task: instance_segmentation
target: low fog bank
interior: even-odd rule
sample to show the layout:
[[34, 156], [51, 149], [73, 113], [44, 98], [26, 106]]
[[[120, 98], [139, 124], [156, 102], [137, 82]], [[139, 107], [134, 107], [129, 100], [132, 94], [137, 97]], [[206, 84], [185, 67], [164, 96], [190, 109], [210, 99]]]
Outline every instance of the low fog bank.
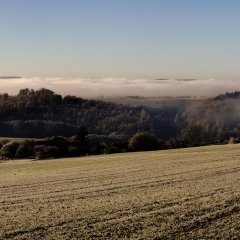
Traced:
[[25, 88], [39, 89], [40, 88], [47, 88], [52, 90], [57, 93], [64, 95], [73, 95], [85, 97], [108, 96], [130, 96], [136, 95], [148, 97], [167, 96], [214, 96], [226, 92], [236, 91], [240, 90], [240, 81], [234, 80], [199, 79], [165, 79], [161, 78], [157, 79], [139, 79], [117, 78], [41, 78], [37, 77], [31, 78], [5, 78], [0, 78], [0, 92], [2, 93], [6, 92], [10, 94], [17, 94], [20, 89]]

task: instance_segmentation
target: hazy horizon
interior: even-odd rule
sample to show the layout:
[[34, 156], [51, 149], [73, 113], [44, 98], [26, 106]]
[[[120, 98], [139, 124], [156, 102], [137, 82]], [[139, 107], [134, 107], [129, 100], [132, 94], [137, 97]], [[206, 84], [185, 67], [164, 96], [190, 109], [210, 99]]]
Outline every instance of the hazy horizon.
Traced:
[[123, 78], [62, 78], [58, 77], [54, 78], [50, 77], [48, 78], [32, 77], [14, 77], [7, 76], [3, 77], [0, 77], [0, 92], [2, 93], [17, 94], [20, 89], [27, 88], [34, 89], [47, 88], [53, 90], [53, 91], [62, 95], [74, 95], [82, 97], [94, 97], [103, 96], [107, 97], [120, 96], [136, 96], [136, 95], [148, 97], [169, 96], [207, 96], [211, 97], [219, 94], [231, 91], [236, 91], [240, 90], [240, 81], [235, 80], [231, 80], [201, 79], [180, 78], [178, 79], [165, 78], [147, 79], [141, 78], [137, 79]]

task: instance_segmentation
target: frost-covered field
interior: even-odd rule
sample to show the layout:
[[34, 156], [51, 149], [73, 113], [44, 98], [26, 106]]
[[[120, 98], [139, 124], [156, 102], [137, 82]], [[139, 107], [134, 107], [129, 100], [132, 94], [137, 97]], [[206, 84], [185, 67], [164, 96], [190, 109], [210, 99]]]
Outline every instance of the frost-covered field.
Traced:
[[128, 238], [149, 239], [240, 239], [240, 145], [227, 145], [176, 150], [138, 153], [131, 153], [55, 160], [33, 161], [29, 160], [0, 162], [0, 239], [120, 239]]

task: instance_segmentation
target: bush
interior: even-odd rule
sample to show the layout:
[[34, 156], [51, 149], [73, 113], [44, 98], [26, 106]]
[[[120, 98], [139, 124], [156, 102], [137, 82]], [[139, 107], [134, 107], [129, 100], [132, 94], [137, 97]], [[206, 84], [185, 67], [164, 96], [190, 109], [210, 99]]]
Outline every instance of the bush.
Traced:
[[49, 141], [49, 145], [57, 146], [61, 147], [59, 146], [64, 146], [68, 143], [67, 142], [66, 138], [59, 136], [54, 136], [50, 138], [49, 137], [48, 143]]
[[0, 155], [6, 158], [14, 158], [16, 154], [18, 148], [20, 144], [19, 142], [15, 141], [11, 140], [13, 141], [11, 141], [6, 144], [1, 148]]
[[1, 139], [0, 142], [0, 143], [2, 146], [10, 142], [12, 140], [10, 140], [6, 138], [7, 139], [3, 138], [5, 139]]
[[128, 146], [130, 150], [137, 151], [145, 151], [156, 150], [160, 148], [160, 145], [158, 140], [154, 137], [146, 133], [137, 133], [130, 139], [129, 144]]
[[229, 144], [234, 144], [238, 143], [238, 139], [234, 138], [235, 137], [230, 137], [228, 143]]
[[173, 149], [179, 148], [183, 148], [187, 146], [187, 143], [183, 140], [176, 138], [173, 138], [169, 139], [166, 143], [166, 148]]
[[79, 154], [79, 149], [75, 146], [69, 146], [67, 150], [68, 150], [68, 155], [71, 156], [78, 156]]
[[34, 145], [34, 141], [21, 141], [19, 145], [16, 152], [15, 157], [18, 158], [28, 158], [34, 155], [33, 147]]
[[38, 145], [34, 146], [34, 148], [35, 158], [40, 159], [54, 158], [59, 157], [59, 152], [60, 154], [59, 148], [55, 146], [41, 145]]
[[75, 136], [72, 136], [68, 138], [68, 142], [72, 143], [76, 143], [80, 142], [80, 140], [78, 136], [77, 135], [73, 135]]
[[107, 148], [106, 148], [104, 152], [107, 154], [108, 154], [120, 153], [124, 150], [119, 147], [115, 146], [111, 146]]

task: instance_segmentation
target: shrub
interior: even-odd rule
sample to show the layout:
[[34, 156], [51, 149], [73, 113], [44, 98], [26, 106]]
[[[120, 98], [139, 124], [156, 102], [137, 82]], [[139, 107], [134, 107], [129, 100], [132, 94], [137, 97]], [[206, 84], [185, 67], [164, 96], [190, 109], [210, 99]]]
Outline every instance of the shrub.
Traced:
[[58, 146], [64, 146], [68, 143], [67, 142], [66, 138], [59, 136], [54, 136], [50, 138], [49, 139], [49, 145]]
[[229, 144], [236, 144], [238, 142], [237, 139], [233, 138], [235, 137], [230, 137], [228, 143]]
[[59, 156], [59, 152], [60, 152], [58, 147], [54, 146], [42, 145], [38, 145], [34, 146], [34, 148], [35, 158], [40, 159], [51, 158], [55, 158]]
[[67, 150], [68, 150], [68, 155], [71, 156], [78, 156], [79, 154], [79, 149], [75, 146], [69, 146]]
[[79, 137], [77, 135], [73, 135], [75, 136], [72, 136], [68, 138], [68, 142], [72, 143], [76, 143], [80, 141]]
[[115, 146], [111, 146], [107, 148], [106, 148], [104, 152], [107, 154], [108, 154], [120, 153], [124, 150], [119, 147]]
[[168, 140], [165, 145], [167, 149], [168, 148], [173, 149], [179, 148], [183, 148], [187, 146], [187, 144], [184, 140], [176, 138], [172, 138]]
[[137, 151], [143, 151], [156, 150], [160, 148], [160, 145], [158, 140], [154, 137], [146, 133], [137, 133], [130, 139], [129, 144], [128, 146], [130, 150]]
[[2, 146], [10, 142], [12, 140], [10, 140], [6, 138], [7, 139], [3, 138], [5, 139], [1, 139], [0, 142], [0, 143]]
[[18, 158], [28, 158], [34, 155], [33, 146], [34, 146], [34, 142], [29, 140], [28, 141], [24, 141], [20, 142], [20, 143], [16, 151], [15, 157]]
[[11, 141], [6, 144], [1, 148], [0, 155], [7, 158], [14, 158], [15, 156], [20, 143], [16, 141], [13, 140]]

